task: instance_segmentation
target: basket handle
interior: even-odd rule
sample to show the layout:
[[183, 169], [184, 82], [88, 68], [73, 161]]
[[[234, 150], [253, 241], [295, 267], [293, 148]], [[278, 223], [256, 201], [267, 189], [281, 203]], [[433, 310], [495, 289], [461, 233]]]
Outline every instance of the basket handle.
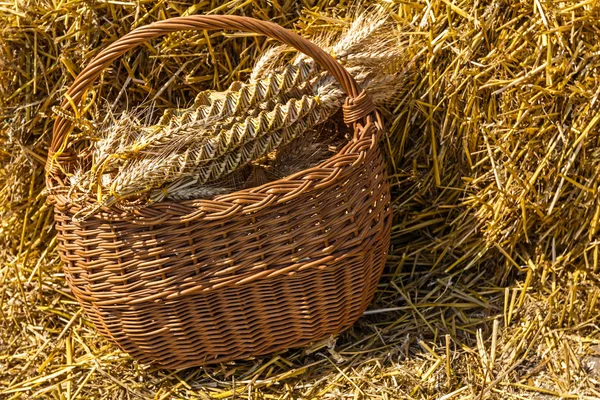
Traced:
[[[263, 34], [286, 44], [311, 57], [323, 68], [334, 76], [348, 96], [343, 108], [345, 122], [351, 124], [361, 120], [373, 112], [375, 108], [369, 96], [363, 91], [345, 68], [330, 55], [316, 45], [304, 38], [274, 23], [241, 16], [226, 15], [193, 15], [195, 16], [179, 17], [160, 21], [135, 29], [106, 47], [80, 72], [67, 92], [72, 102], [65, 98], [60, 106], [65, 107], [73, 105], [78, 107], [85, 93], [104, 69], [113, 61], [128, 51], [153, 38], [177, 31], [184, 30], [213, 30], [217, 29], [242, 31]], [[51, 165], [61, 148], [66, 145], [65, 141], [71, 127], [72, 122], [58, 115], [54, 124], [52, 137], [46, 169], [51, 175], [53, 170], [58, 173]], [[68, 167], [75, 159], [74, 154], [60, 156], [62, 167]]]

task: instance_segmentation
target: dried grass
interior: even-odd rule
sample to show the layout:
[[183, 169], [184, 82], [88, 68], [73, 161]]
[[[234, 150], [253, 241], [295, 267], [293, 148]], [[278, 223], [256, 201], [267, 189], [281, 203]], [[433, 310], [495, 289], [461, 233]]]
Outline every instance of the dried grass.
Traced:
[[[600, 398], [599, 260], [599, 177], [600, 9], [593, 1], [534, 2], [452, 0], [381, 3], [391, 9], [408, 42], [406, 57], [412, 70], [403, 99], [388, 108], [389, 131], [385, 140], [394, 195], [395, 222], [388, 266], [372, 306], [353, 328], [331, 341], [254, 360], [182, 371], [162, 371], [138, 364], [99, 337], [82, 316], [62, 277], [51, 224], [52, 210], [43, 205], [43, 166], [52, 123], [50, 110], [77, 72], [104, 45], [138, 25], [172, 16], [201, 12], [245, 14], [293, 26], [309, 37], [326, 30], [338, 30], [348, 24], [347, 8], [318, 1], [300, 13], [304, 5], [289, 1], [174, 2], [50, 2], [45, 0], [0, 3], [0, 306], [0, 398], [194, 398], [382, 398]], [[267, 44], [256, 35], [188, 33], [172, 35], [126, 57], [105, 75], [97, 92], [124, 110], [152, 97], [159, 109], [172, 108], [212, 84], [219, 90], [244, 77]]]

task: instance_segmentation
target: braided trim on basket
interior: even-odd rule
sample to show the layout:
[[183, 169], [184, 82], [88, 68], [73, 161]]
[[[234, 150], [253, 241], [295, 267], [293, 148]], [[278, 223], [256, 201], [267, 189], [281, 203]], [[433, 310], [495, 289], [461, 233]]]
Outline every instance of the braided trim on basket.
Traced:
[[[376, 150], [375, 144], [380, 139], [382, 123], [379, 114], [375, 111], [376, 121], [367, 116], [367, 124], [358, 126], [358, 139], [350, 142], [336, 155], [315, 167], [297, 173], [281, 180], [275, 181], [256, 187], [218, 196], [211, 200], [199, 200], [167, 201], [151, 204], [146, 207], [126, 212], [115, 206], [102, 205], [92, 217], [110, 221], [126, 221], [135, 225], [150, 226], [158, 224], [175, 225], [200, 219], [211, 220], [218, 220], [231, 217], [237, 213], [251, 213], [257, 211], [265, 205], [267, 201], [271, 204], [282, 203], [292, 199], [316, 188], [322, 188], [336, 183], [336, 179], [344, 170], [364, 161], [368, 153]], [[60, 209], [70, 213], [76, 213], [82, 210], [80, 206], [71, 202], [59, 189], [54, 194], [50, 194], [48, 200]], [[97, 206], [96, 198], [89, 198], [87, 206]]]

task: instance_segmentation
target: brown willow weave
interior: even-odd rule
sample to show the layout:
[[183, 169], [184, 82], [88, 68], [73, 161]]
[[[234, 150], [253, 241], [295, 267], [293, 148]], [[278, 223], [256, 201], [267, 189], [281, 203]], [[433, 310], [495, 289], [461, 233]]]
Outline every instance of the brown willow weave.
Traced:
[[[180, 368], [246, 358], [307, 344], [349, 328], [363, 312], [371, 301], [387, 255], [391, 220], [389, 187], [378, 143], [382, 128], [381, 121], [369, 98], [340, 64], [317, 46], [275, 24], [244, 17], [209, 15], [169, 19], [136, 29], [102, 50], [78, 76], [67, 93], [73, 102], [65, 100], [61, 106], [79, 105], [87, 90], [107, 65], [130, 49], [152, 38], [183, 29], [233, 29], [264, 34], [292, 46], [310, 56], [336, 78], [349, 96], [344, 106], [344, 121], [354, 128], [354, 137], [339, 153], [317, 166], [264, 185], [217, 197], [213, 200], [164, 201], [133, 211], [125, 211], [115, 206], [106, 208], [86, 221], [75, 223], [71, 219], [81, 206], [69, 202], [66, 196], [57, 192], [48, 197], [54, 205], [59, 245], [67, 281], [89, 318], [100, 332], [140, 361], [168, 368]], [[64, 185], [66, 172], [72, 171], [76, 156], [67, 144], [72, 123], [60, 117], [56, 120], [46, 169], [48, 188]]]

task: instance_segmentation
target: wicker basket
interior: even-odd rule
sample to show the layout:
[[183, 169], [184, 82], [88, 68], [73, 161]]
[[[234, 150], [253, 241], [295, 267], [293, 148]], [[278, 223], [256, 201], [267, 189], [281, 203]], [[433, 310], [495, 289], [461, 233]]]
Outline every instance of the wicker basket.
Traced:
[[[207, 200], [156, 203], [135, 211], [107, 208], [82, 223], [72, 222], [72, 216], [80, 209], [63, 195], [55, 193], [48, 197], [53, 204], [60, 251], [68, 284], [98, 331], [140, 361], [167, 368], [182, 368], [251, 357], [307, 344], [347, 329], [359, 318], [373, 297], [388, 251], [391, 224], [390, 197], [383, 160], [378, 145], [382, 130], [381, 120], [369, 98], [340, 64], [314, 44], [275, 24], [244, 17], [210, 15], [169, 19], [136, 29], [107, 47], [79, 74], [68, 92], [72, 102], [65, 100], [62, 106], [79, 105], [86, 91], [107, 65], [130, 49], [152, 38], [179, 30], [233, 29], [263, 34], [292, 46], [310, 56], [338, 80], [349, 96], [343, 108], [345, 122], [354, 128], [354, 137], [339, 153], [315, 167], [264, 185]], [[55, 123], [47, 166], [47, 187], [62, 186], [77, 157], [66, 145], [71, 127], [69, 120], [58, 118]]]

